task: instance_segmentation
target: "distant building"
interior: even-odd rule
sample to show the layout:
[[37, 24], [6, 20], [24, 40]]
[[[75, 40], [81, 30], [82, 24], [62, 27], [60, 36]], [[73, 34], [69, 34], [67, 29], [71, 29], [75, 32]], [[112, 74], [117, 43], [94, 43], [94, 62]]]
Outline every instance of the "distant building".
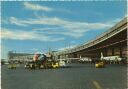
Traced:
[[33, 60], [33, 58], [34, 54], [22, 53], [18, 53], [11, 51], [9, 51], [8, 54], [8, 60], [12, 60], [25, 61]]

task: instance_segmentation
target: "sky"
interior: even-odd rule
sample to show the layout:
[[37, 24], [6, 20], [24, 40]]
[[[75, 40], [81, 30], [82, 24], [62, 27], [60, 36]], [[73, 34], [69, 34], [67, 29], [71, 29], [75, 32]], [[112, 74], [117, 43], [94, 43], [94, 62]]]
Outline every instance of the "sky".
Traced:
[[68, 49], [87, 42], [94, 39], [101, 34], [106, 31], [117, 23], [126, 16], [126, 1], [94, 1], [75, 1], [71, 2], [67, 1], [62, 2], [56, 1], [58, 2], [52, 1], [42, 1], [34, 2], [30, 1], [26, 2], [20, 1], [7, 1], [1, 3], [1, 54], [2, 58], [7, 58], [7, 55], [8, 51], [13, 51], [23, 53], [31, 53], [40, 52], [45, 53], [49, 51], [49, 50], [54, 51], [60, 51], [65, 49], [66, 48]]

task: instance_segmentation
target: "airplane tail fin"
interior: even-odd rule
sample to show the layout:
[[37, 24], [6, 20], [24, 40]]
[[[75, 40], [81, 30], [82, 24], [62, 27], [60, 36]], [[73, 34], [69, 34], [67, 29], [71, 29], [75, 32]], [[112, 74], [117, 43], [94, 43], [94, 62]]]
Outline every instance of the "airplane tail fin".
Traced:
[[101, 51], [101, 61], [103, 58], [103, 53]]

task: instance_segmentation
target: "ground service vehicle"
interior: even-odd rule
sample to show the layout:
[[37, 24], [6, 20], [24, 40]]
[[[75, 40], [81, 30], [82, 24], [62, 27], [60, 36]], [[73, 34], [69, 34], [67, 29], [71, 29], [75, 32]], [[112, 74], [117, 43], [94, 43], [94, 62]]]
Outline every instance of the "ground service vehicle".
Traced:
[[8, 69], [16, 69], [16, 64], [8, 64]]
[[95, 64], [96, 69], [97, 68], [104, 68], [105, 67], [105, 63], [102, 61], [98, 62]]
[[25, 66], [26, 69], [44, 69], [55, 68], [59, 68], [59, 63], [55, 61], [50, 61], [48, 60], [43, 62], [39, 61], [34, 61], [26, 63]]
[[100, 60], [97, 60], [96, 64], [95, 62], [95, 67], [98, 68], [104, 68], [105, 67], [105, 63], [103, 57], [103, 53], [101, 51], [101, 56]]
[[65, 60], [59, 60], [59, 65], [61, 68], [65, 68], [66, 66]]
[[25, 65], [25, 69], [33, 68], [32, 67], [32, 66], [34, 63], [34, 61], [29, 61], [31, 62], [27, 62]]
[[25, 68], [30, 69], [42, 69], [45, 68], [43, 69], [54, 68], [59, 68], [59, 63], [57, 61], [53, 60], [51, 59], [53, 58], [50, 58], [43, 54], [37, 54], [33, 57], [35, 57], [33, 61], [29, 62], [28, 61], [25, 65]]
[[52, 64], [52, 68], [59, 68], [60, 67], [58, 62], [53, 62]]

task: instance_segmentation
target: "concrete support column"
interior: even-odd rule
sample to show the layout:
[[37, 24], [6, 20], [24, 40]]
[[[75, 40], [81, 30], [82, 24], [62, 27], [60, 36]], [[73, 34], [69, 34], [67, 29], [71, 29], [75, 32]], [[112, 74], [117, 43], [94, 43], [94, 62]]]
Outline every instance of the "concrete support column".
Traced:
[[115, 52], [114, 53], [114, 48], [111, 48], [112, 52], [112, 56], [114, 56]]
[[104, 56], [107, 56], [107, 48], [105, 48], [104, 51]]
[[122, 47], [120, 47], [120, 57], [122, 57]]
[[112, 50], [113, 49], [109, 48], [107, 50], [107, 56], [112, 56]]

